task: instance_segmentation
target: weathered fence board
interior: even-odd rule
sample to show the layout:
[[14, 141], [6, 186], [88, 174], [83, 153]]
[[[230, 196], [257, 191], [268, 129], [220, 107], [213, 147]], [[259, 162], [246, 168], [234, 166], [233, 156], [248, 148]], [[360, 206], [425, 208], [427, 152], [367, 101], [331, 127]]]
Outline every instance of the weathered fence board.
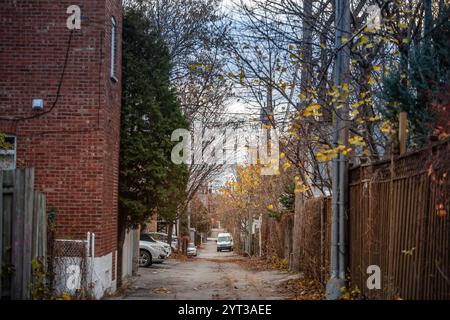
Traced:
[[3, 262], [3, 239], [4, 235], [3, 228], [3, 200], [3, 173], [4, 172], [0, 171], [0, 300], [2, 296], [2, 280], [3, 276], [2, 272]]
[[302, 202], [296, 202], [296, 213], [295, 217], [298, 221], [294, 221], [296, 229], [294, 236], [294, 243], [293, 250], [295, 251], [293, 265], [293, 269], [300, 271], [308, 278], [324, 283], [328, 280], [330, 259], [331, 227], [331, 198], [315, 198], [306, 200]]
[[40, 257], [45, 257], [47, 248], [47, 217], [45, 207], [46, 209], [46, 203], [45, 196], [39, 192], [35, 192], [34, 198], [35, 200], [35, 204], [33, 210], [33, 228], [32, 235], [33, 233], [32, 245], [33, 243], [32, 252], [32, 259]]
[[31, 167], [23, 170], [7, 171], [0, 171], [0, 230], [2, 234], [0, 241], [0, 263], [3, 270], [0, 285], [0, 298], [7, 297], [14, 299], [29, 299], [32, 279], [32, 260], [40, 256], [45, 262], [47, 240], [46, 233], [46, 223], [45, 196], [34, 191], [34, 171]]

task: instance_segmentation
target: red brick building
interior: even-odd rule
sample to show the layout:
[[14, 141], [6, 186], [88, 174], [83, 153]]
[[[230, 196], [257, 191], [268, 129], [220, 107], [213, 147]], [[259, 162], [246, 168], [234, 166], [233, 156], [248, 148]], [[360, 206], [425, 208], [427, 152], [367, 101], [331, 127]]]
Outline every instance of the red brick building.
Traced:
[[[56, 215], [57, 238], [84, 239], [88, 231], [96, 234], [96, 246], [95, 251], [99, 291], [115, 290], [116, 274], [118, 176], [121, 86], [121, 48], [122, 0], [95, 0], [60, 1], [45, 0], [21, 1], [5, 0], [0, 6], [0, 133], [6, 133], [9, 140], [16, 143], [10, 165], [18, 167], [35, 167], [36, 189], [46, 194], [48, 211], [54, 207]], [[73, 30], [68, 29], [67, 21], [72, 11], [67, 12], [70, 5], [77, 5], [81, 10], [81, 28]]]

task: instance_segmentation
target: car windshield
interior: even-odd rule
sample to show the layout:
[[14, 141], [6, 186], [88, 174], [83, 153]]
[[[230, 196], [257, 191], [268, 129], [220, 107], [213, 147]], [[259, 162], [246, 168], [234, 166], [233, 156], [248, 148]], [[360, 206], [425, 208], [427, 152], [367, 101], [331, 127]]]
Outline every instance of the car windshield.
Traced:
[[160, 234], [151, 234], [152, 238], [156, 240], [163, 241], [167, 241], [167, 236]]
[[148, 234], [141, 234], [140, 239], [142, 241], [153, 242], [157, 242]]
[[188, 248], [195, 248], [195, 245], [193, 243], [189, 243], [188, 246]]
[[218, 238], [218, 242], [228, 242], [230, 238], [226, 236], [222, 237], [220, 237]]

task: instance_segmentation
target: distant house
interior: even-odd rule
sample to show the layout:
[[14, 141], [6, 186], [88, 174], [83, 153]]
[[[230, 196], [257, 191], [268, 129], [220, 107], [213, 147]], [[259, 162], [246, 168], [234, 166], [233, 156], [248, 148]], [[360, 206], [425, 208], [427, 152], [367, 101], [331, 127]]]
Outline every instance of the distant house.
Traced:
[[[12, 147], [0, 157], [0, 167], [11, 169], [25, 167], [35, 167], [35, 188], [46, 194], [48, 211], [53, 207], [55, 214], [56, 236], [62, 239], [85, 239], [87, 231], [96, 234], [94, 274], [95, 294], [98, 298], [108, 291], [114, 291], [116, 286], [117, 264], [118, 170], [119, 156], [121, 89], [121, 41], [122, 7], [121, 0], [106, 0], [50, 1], [35, 0], [31, 1], [2, 1], [0, 8], [0, 132], [5, 134]], [[67, 21], [71, 13], [68, 9], [74, 3], [81, 9], [81, 28], [73, 30], [68, 29]]]

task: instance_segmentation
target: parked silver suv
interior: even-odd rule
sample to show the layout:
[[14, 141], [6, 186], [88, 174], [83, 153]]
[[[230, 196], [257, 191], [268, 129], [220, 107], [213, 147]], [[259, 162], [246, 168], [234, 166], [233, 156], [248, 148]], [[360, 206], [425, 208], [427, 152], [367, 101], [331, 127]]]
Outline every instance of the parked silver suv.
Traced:
[[165, 259], [169, 257], [171, 253], [171, 247], [167, 244], [161, 243], [155, 240], [148, 234], [143, 233], [140, 237], [140, 246], [139, 267], [147, 267], [154, 263], [162, 263]]

